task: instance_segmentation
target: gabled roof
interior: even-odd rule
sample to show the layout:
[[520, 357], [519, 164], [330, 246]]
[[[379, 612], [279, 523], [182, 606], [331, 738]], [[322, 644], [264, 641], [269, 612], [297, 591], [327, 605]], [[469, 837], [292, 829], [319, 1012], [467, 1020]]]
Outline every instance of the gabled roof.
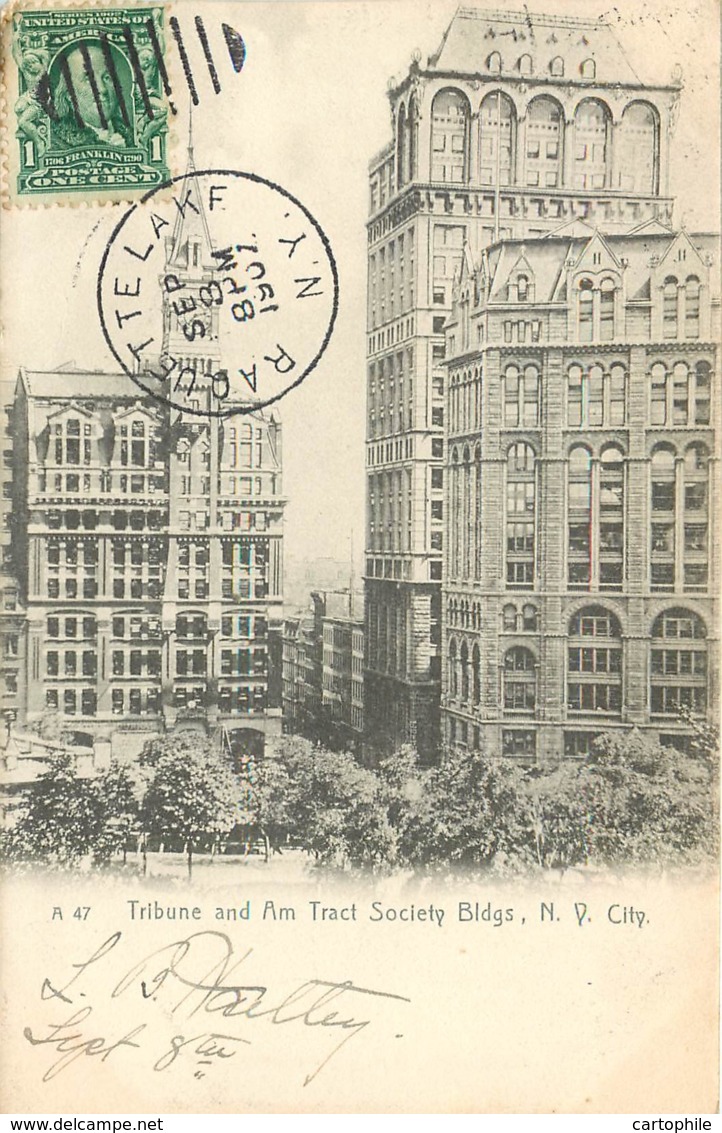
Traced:
[[487, 61], [492, 52], [499, 52], [502, 59], [502, 74], [518, 74], [518, 60], [524, 53], [532, 56], [532, 76], [550, 76], [551, 60], [560, 56], [565, 63], [564, 80], [581, 80], [581, 63], [591, 58], [596, 64], [596, 80], [603, 83], [618, 82], [638, 85], [642, 81], [626, 57], [610, 25], [602, 21], [541, 14], [528, 11], [486, 10], [459, 7], [445, 33], [439, 48], [428, 60], [428, 69], [476, 74], [490, 73]]
[[27, 395], [31, 397], [72, 399], [77, 398], [95, 399], [104, 397], [137, 399], [143, 396], [139, 386], [129, 377], [122, 373], [103, 373], [97, 370], [65, 370], [39, 371], [23, 369], [21, 373]]
[[[620, 261], [601, 232], [597, 229], [576, 257], [575, 270], [592, 270], [596, 272], [611, 268], [616, 271], [621, 271], [622, 265]], [[593, 260], [595, 253], [600, 256], [599, 263], [595, 264]]]
[[[570, 263], [584, 270], [585, 253], [595, 245], [605, 248], [606, 263], [593, 266], [596, 273], [612, 262], [624, 268], [625, 289], [627, 300], [648, 298], [651, 276], [679, 244], [680, 240], [688, 242], [693, 251], [684, 262], [686, 268], [694, 270], [696, 264], [705, 265], [712, 256], [719, 263], [719, 242], [717, 237], [707, 234], [672, 233], [666, 230], [659, 233], [608, 234], [596, 233], [591, 237], [575, 238], [559, 235], [537, 240], [521, 239], [500, 242], [486, 249], [485, 255], [490, 281], [490, 298], [491, 302], [504, 303], [507, 299], [506, 285], [523, 253], [533, 272], [535, 283], [534, 297], [536, 302], [555, 302], [565, 298], [564, 286]], [[709, 280], [718, 279], [713, 271], [709, 271]]]

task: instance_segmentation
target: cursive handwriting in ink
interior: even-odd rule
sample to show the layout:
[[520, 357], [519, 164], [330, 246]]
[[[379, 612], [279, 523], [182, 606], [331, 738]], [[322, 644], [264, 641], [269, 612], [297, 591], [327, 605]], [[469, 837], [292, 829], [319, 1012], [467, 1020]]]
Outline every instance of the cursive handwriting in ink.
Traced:
[[236, 958], [230, 937], [218, 931], [201, 931], [155, 951], [132, 968], [116, 985], [112, 993], [113, 997], [122, 995], [138, 984], [142, 996], [148, 996], [151, 986], [157, 995], [164, 989], [173, 997], [172, 1014], [182, 1012], [187, 1019], [201, 1013], [222, 1015], [224, 1019], [265, 1020], [274, 1026], [297, 1022], [307, 1027], [333, 1029], [342, 1036], [304, 1082], [307, 1086], [351, 1039], [361, 1034], [373, 1021], [369, 1018], [357, 1018], [349, 1008], [348, 998], [354, 996], [409, 1002], [407, 997], [357, 986], [350, 980], [336, 982], [317, 979], [307, 980], [281, 999], [274, 1002], [267, 986], [231, 982], [231, 978], [252, 956], [252, 948]]
[[[151, 1051], [152, 1069], [161, 1072], [177, 1064], [183, 1067], [195, 1062], [194, 1078], [204, 1077], [204, 1067], [223, 1066], [238, 1053], [238, 1044], [252, 1045], [244, 1030], [252, 1023], [289, 1027], [299, 1035], [310, 1032], [331, 1038], [330, 1046], [302, 1083], [310, 1084], [350, 1040], [359, 1036], [374, 1023], [373, 1004], [408, 1003], [407, 997], [362, 986], [350, 980], [331, 981], [318, 978], [304, 979], [289, 990], [272, 991], [266, 983], [240, 983], [240, 970], [258, 962], [252, 948], [237, 955], [227, 934], [203, 930], [161, 946], [124, 971], [122, 966], [126, 945], [120, 932], [113, 933], [86, 960], [71, 964], [72, 974], [63, 982], [44, 977], [39, 999], [69, 1005], [70, 1013], [65, 1019], [23, 1029], [29, 1044], [52, 1051], [55, 1057], [41, 1080], [49, 1081], [79, 1059], [90, 1057], [105, 1062], [115, 1051], [125, 1047]], [[106, 1036], [113, 1033], [112, 1021], [98, 1024], [98, 1011], [107, 1011], [120, 996], [135, 1004], [145, 1020], [116, 1040]], [[158, 1033], [158, 1026], [170, 1021], [176, 1034]], [[213, 1028], [222, 1020], [221, 1028], [204, 1030], [201, 1020], [205, 1015]], [[74, 1002], [76, 995], [85, 1000], [83, 1006]], [[260, 1038], [264, 1028], [252, 1027]], [[143, 1043], [134, 1041], [144, 1030]], [[92, 1007], [85, 996], [92, 996]]]
[[105, 1037], [85, 1038], [82, 1030], [76, 1029], [89, 1018], [93, 1010], [91, 1006], [83, 1006], [62, 1023], [48, 1024], [48, 1034], [43, 1037], [36, 1036], [30, 1027], [24, 1027], [24, 1037], [34, 1046], [53, 1046], [59, 1056], [43, 1074], [42, 1081], [49, 1082], [78, 1058], [83, 1056], [98, 1057], [104, 1062], [115, 1051], [123, 1047], [139, 1048], [140, 1044], [132, 1040], [144, 1030], [147, 1024], [140, 1024], [116, 1041], [108, 1044]]
[[75, 974], [59, 989], [54, 988], [47, 976], [43, 981], [41, 992], [41, 999], [59, 998], [69, 1004], [74, 1000], [64, 994], [80, 977], [93, 964], [100, 960], [116, 947], [122, 936], [121, 932], [117, 931], [110, 936], [91, 956], [86, 962], [78, 964], [71, 964], [71, 967], [76, 969]]

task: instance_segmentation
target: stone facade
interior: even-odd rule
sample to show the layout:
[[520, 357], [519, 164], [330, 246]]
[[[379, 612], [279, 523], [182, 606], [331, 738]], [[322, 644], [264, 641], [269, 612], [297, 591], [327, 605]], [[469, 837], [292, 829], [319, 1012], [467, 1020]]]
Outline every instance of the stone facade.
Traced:
[[369, 751], [387, 750], [408, 741], [430, 756], [437, 749], [441, 668], [441, 587], [444, 529], [445, 410], [444, 324], [450, 309], [453, 280], [469, 247], [476, 251], [502, 239], [534, 239], [576, 219], [621, 232], [652, 217], [669, 221], [668, 155], [681, 85], [676, 77], [660, 88], [642, 83], [607, 25], [600, 21], [462, 9], [456, 13], [437, 52], [424, 63], [414, 59], [404, 80], [389, 85], [393, 139], [370, 164], [370, 216], [368, 227], [366, 662], [366, 726]]
[[452, 745], [534, 759], [584, 754], [600, 730], [638, 727], [667, 743], [684, 744], [686, 712], [715, 719], [719, 709], [719, 541], [713, 523], [719, 507], [719, 456], [715, 426], [719, 418], [719, 246], [717, 237], [676, 232], [650, 221], [627, 235], [603, 235], [579, 222], [537, 241], [503, 241], [480, 252], [478, 266], [462, 270], [448, 327], [447, 517], [444, 583], [443, 737]]
[[[178, 726], [225, 730], [232, 747], [257, 754], [281, 731], [282, 539], [283, 516], [281, 426], [276, 412], [245, 411], [218, 418], [203, 413], [210, 404], [210, 377], [221, 364], [215, 324], [195, 345], [184, 342], [185, 373], [193, 375], [194, 395], [188, 414], [146, 395], [128, 376], [66, 369], [49, 373], [22, 369], [7, 418], [12, 427], [12, 448], [5, 449], [5, 463], [12, 466], [10, 526], [13, 552], [5, 548], [3, 568], [15, 581], [4, 590], [3, 622], [10, 622], [4, 657], [17, 673], [2, 706], [29, 725], [49, 710], [70, 718], [80, 734], [95, 740], [111, 737], [114, 747], [132, 755], [149, 736]], [[211, 247], [203, 210], [186, 212], [167, 244], [166, 266], [179, 283], [199, 284], [212, 277]], [[166, 291], [163, 350], [177, 352], [182, 338], [179, 318]], [[19, 622], [13, 601], [23, 608]]]

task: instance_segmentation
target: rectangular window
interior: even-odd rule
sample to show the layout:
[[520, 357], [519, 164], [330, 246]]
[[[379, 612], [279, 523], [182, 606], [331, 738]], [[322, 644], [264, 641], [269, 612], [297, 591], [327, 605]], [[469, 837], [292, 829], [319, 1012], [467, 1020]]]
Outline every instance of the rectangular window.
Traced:
[[673, 481], [667, 482], [652, 482], [652, 511], [673, 511], [675, 506], [675, 484]]

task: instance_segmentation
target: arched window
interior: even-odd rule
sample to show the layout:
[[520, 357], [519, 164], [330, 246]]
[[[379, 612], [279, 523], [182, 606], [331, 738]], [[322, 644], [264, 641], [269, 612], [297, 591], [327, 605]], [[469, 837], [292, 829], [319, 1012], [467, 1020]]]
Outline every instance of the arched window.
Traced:
[[652, 715], [678, 716], [683, 710], [702, 714], [707, 708], [707, 633], [705, 624], [696, 613], [682, 608], [674, 608], [663, 613], [653, 622], [650, 667], [651, 678], [650, 707]]
[[672, 390], [673, 394], [672, 409], [672, 424], [686, 426], [690, 421], [690, 378], [688, 366], [683, 362], [676, 362], [673, 367], [672, 374]]
[[700, 335], [700, 280], [695, 276], [691, 276], [686, 279], [685, 290], [685, 338], [690, 339], [698, 339]]
[[570, 450], [568, 470], [568, 581], [570, 588], [582, 590], [589, 587], [591, 580], [592, 535], [591, 528], [591, 455], [585, 447], [577, 446]]
[[467, 703], [469, 699], [470, 685], [469, 656], [468, 647], [466, 641], [462, 641], [460, 652], [461, 697], [462, 703]]
[[511, 604], [508, 604], [504, 606], [502, 613], [502, 624], [505, 632], [516, 632], [517, 626], [517, 611], [515, 606]]
[[418, 111], [415, 99], [412, 98], [409, 105], [408, 122], [408, 176], [411, 181], [417, 176], [418, 131]]
[[624, 453], [616, 446], [608, 446], [602, 451], [600, 465], [599, 518], [599, 584], [601, 590], [612, 591], [621, 590], [623, 583], [624, 545]]
[[574, 187], [584, 189], [602, 189], [609, 183], [608, 164], [608, 156], [611, 121], [609, 111], [603, 103], [595, 99], [583, 99], [577, 108], [574, 121], [575, 148], [574, 153]]
[[563, 116], [559, 104], [548, 96], [538, 96], [528, 105], [527, 122], [526, 185], [547, 188], [559, 187], [562, 182], [562, 130]]
[[507, 366], [504, 376], [504, 423], [506, 427], [536, 427], [539, 423], [540, 399], [540, 389], [539, 370], [533, 365], [529, 364], [522, 370], [516, 365]]
[[618, 170], [618, 184], [614, 187], [633, 193], [652, 194], [658, 192], [658, 148], [659, 130], [656, 112], [649, 103], [635, 102], [627, 106], [615, 135], [615, 145], [618, 151], [616, 166]]
[[472, 651], [472, 703], [477, 706], [480, 702], [481, 696], [480, 673], [480, 650], [478, 644], [474, 644]]
[[402, 104], [397, 118], [396, 129], [396, 166], [397, 188], [399, 189], [403, 186], [407, 179], [407, 123], [405, 107]]
[[578, 316], [579, 338], [580, 342], [591, 342], [593, 338], [593, 305], [594, 294], [592, 281], [586, 278], [579, 281], [578, 304]]
[[678, 281], [674, 276], [668, 276], [664, 282], [662, 292], [662, 331], [664, 339], [676, 339], [678, 335]]
[[536, 457], [530, 445], [520, 442], [510, 447], [507, 456], [507, 502], [506, 575], [507, 585], [516, 589], [532, 589], [534, 582], [536, 485]]
[[686, 363], [681, 361], [674, 363], [669, 374], [661, 362], [655, 363], [651, 370], [651, 388], [650, 419], [652, 425], [680, 426], [695, 425], [708, 425], [710, 421], [710, 394], [711, 368], [709, 363], [702, 360], [697, 363], [691, 373]]
[[666, 446], [660, 446], [653, 451], [651, 459], [651, 540], [650, 573], [652, 591], [663, 591], [673, 589], [675, 582], [676, 519], [676, 485], [675, 452]]
[[493, 92], [485, 97], [481, 104], [479, 115], [480, 132], [479, 137], [479, 180], [482, 185], [508, 185], [514, 183], [515, 177], [514, 163], [516, 144], [516, 116], [512, 100], [506, 95], [500, 92]]
[[706, 361], [698, 361], [695, 367], [694, 378], [694, 424], [699, 425], [710, 425], [710, 405], [711, 365]]
[[436, 94], [432, 104], [432, 139], [431, 180], [438, 182], [465, 182], [468, 177], [468, 129], [470, 113], [468, 101], [461, 92], [451, 89], [445, 89]]
[[519, 59], [517, 64], [519, 73], [522, 75], [531, 75], [533, 66], [531, 54], [523, 54]]
[[686, 449], [683, 469], [684, 479], [683, 516], [684, 540], [684, 590], [691, 592], [706, 591], [708, 584], [708, 548], [709, 526], [708, 472], [709, 451], [703, 443], [693, 443]]
[[448, 670], [449, 676], [449, 696], [455, 699], [458, 695], [458, 673], [457, 650], [456, 639], [452, 637], [449, 644], [449, 666]]
[[527, 300], [529, 293], [529, 281], [528, 276], [524, 274], [519, 274], [516, 281], [517, 289], [517, 298], [521, 303]]
[[534, 657], [530, 650], [517, 646], [507, 651], [504, 657], [503, 680], [503, 701], [504, 711], [534, 713], [536, 705], [536, 666]]
[[487, 67], [488, 71], [494, 74], [500, 74], [502, 69], [502, 59], [500, 53], [494, 50], [487, 58]]
[[475, 517], [473, 536], [474, 540], [474, 579], [478, 581], [481, 577], [482, 551], [482, 542], [480, 516], [481, 510], [482, 493], [481, 448], [477, 445], [474, 452], [474, 483]]
[[622, 703], [622, 654], [621, 627], [615, 615], [601, 606], [590, 606], [579, 611], [570, 621], [567, 657], [567, 705], [570, 713], [620, 714]]
[[564, 59], [560, 56], [556, 56], [551, 61], [549, 65], [549, 70], [552, 77], [564, 77]]
[[461, 510], [461, 478], [462, 472], [459, 462], [458, 450], [454, 448], [451, 454], [451, 468], [449, 469], [450, 491], [449, 503], [451, 516], [455, 521], [450, 526], [450, 558], [449, 567], [450, 577], [454, 578], [458, 576], [460, 562], [462, 535], [462, 525], [458, 520]]
[[667, 372], [664, 365], [658, 362], [651, 367], [651, 382], [650, 421], [652, 425], [666, 425], [668, 418], [668, 389]]
[[596, 77], [596, 62], [592, 59], [585, 59], [580, 65], [579, 71], [582, 78], [593, 79]]
[[605, 341], [612, 341], [615, 336], [615, 286], [613, 280], [607, 278], [602, 280], [600, 288], [600, 340]]

